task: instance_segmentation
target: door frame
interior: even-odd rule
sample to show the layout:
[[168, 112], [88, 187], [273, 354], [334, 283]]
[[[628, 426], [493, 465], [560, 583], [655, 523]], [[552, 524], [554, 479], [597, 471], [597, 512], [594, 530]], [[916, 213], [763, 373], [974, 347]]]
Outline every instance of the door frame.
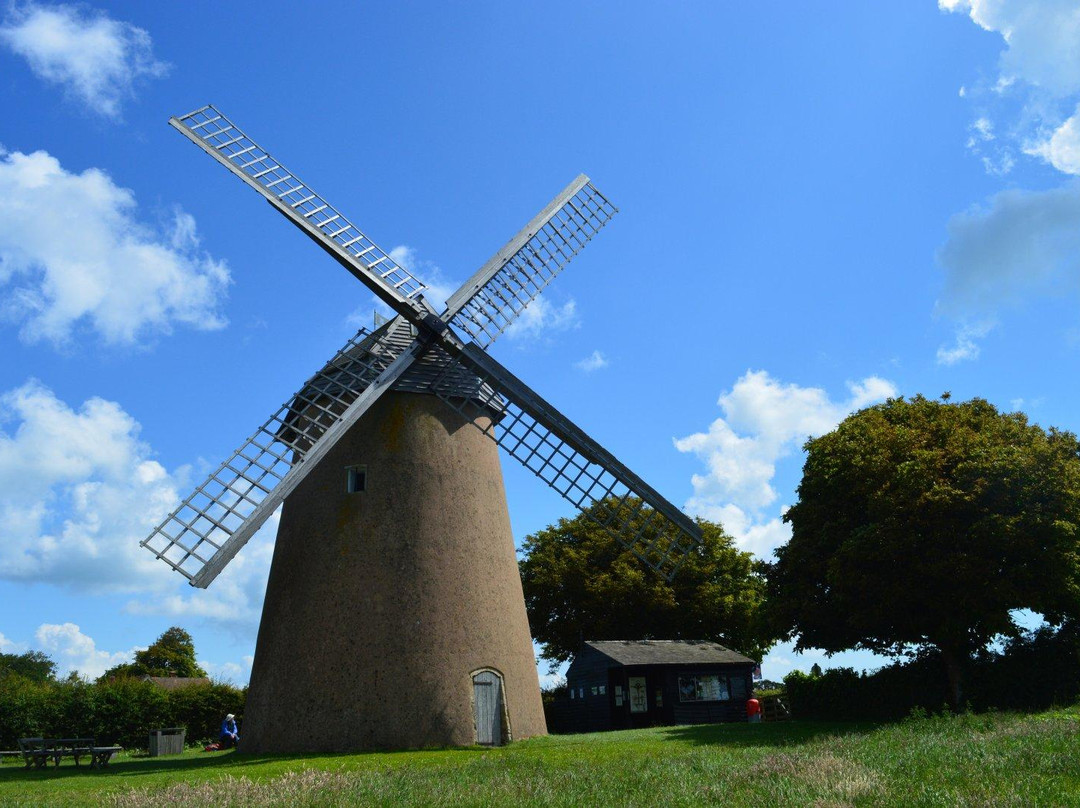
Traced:
[[470, 672], [468, 680], [470, 704], [474, 732], [473, 735], [475, 743], [479, 743], [476, 739], [478, 735], [475, 692], [475, 677], [482, 673], [491, 673], [498, 679], [501, 696], [501, 719], [502, 741], [500, 745], [508, 745], [513, 739], [508, 710], [508, 700], [504, 675], [500, 670], [491, 666], [486, 666], [475, 669]]

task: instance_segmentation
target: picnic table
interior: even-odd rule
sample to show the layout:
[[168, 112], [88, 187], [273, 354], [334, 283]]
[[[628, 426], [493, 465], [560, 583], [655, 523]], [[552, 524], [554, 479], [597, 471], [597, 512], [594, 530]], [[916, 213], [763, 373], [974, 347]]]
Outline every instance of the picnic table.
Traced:
[[94, 738], [37, 738], [18, 738], [19, 746], [27, 768], [43, 768], [51, 759], [57, 767], [63, 758], [70, 756], [78, 767], [82, 758], [89, 758], [91, 768], [98, 768], [106, 766], [113, 756], [123, 748], [118, 746], [97, 746]]

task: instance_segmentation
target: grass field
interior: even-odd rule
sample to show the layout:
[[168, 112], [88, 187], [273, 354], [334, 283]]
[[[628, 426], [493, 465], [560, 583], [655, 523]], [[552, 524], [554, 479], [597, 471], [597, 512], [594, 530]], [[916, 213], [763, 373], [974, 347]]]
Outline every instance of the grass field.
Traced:
[[192, 751], [174, 758], [120, 757], [106, 770], [76, 769], [70, 762], [41, 772], [8, 763], [0, 767], [0, 805], [226, 806], [389, 805], [590, 805], [651, 806], [717, 804], [728, 806], [810, 805], [999, 806], [1080, 805], [1080, 708], [1029, 715], [999, 714], [918, 719], [890, 725], [807, 723], [678, 727], [535, 739], [500, 748], [278, 758]]

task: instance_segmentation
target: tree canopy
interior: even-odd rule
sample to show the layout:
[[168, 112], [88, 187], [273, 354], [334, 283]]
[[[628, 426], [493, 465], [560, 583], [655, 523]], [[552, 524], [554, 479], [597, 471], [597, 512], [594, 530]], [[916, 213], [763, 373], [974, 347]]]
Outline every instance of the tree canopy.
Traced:
[[101, 678], [106, 679], [125, 676], [141, 676], [206, 677], [206, 672], [196, 663], [194, 644], [191, 635], [180, 627], [172, 627], [167, 630], [149, 647], [136, 653], [133, 663], [121, 664], [105, 672]]
[[56, 672], [56, 663], [42, 651], [30, 651], [20, 654], [0, 653], [0, 679], [13, 675], [20, 676], [36, 682], [46, 682], [54, 680]]
[[[525, 556], [519, 563], [532, 636], [543, 645], [542, 657], [554, 663], [566, 661], [578, 651], [584, 639], [679, 639], [715, 641], [758, 660], [771, 643], [762, 633], [758, 614], [766, 591], [759, 564], [747, 553], [738, 551], [720, 525], [698, 519], [704, 534], [704, 545], [686, 559], [671, 582], [642, 563], [586, 512], [573, 519], [565, 519], [526, 538], [523, 549]], [[650, 509], [642, 509], [642, 519]]]
[[960, 705], [962, 671], [968, 659], [996, 636], [1017, 634], [1011, 611], [1028, 607], [1055, 623], [1080, 613], [1080, 443], [1073, 434], [1030, 424], [1022, 413], [1004, 414], [982, 398], [960, 403], [899, 398], [849, 415], [834, 432], [806, 442], [807, 458], [796, 504], [785, 515], [793, 534], [768, 570], [769, 621], [780, 636], [798, 637], [797, 648], [818, 647], [832, 653], [856, 647], [893, 655], [936, 647], [945, 662], [955, 707]]

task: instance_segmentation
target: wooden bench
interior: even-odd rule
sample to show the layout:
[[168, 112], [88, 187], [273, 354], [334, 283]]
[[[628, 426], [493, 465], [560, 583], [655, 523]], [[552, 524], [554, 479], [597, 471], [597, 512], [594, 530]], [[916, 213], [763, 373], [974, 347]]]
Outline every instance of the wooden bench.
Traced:
[[80, 766], [80, 758], [88, 757], [92, 768], [105, 767], [117, 752], [122, 751], [122, 747], [116, 746], [98, 747], [93, 738], [66, 738], [54, 739], [37, 737], [17, 739], [23, 756], [26, 768], [43, 768], [51, 759], [57, 767], [63, 758], [70, 757], [74, 760], [76, 766]]

